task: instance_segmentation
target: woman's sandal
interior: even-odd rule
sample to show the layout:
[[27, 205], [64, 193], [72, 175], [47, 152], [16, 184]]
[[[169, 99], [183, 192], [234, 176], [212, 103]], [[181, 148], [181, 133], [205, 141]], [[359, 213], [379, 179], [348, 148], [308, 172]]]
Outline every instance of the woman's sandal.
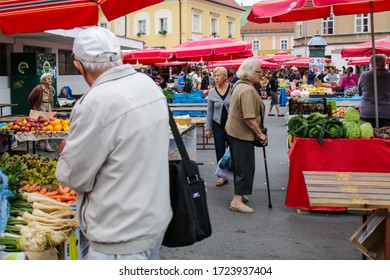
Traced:
[[268, 116], [276, 116], [273, 114], [268, 114]]
[[222, 186], [226, 184], [227, 183], [229, 182], [223, 178], [218, 178], [216, 182], [216, 186]]
[[282, 114], [278, 114], [278, 117], [284, 117], [284, 115]]

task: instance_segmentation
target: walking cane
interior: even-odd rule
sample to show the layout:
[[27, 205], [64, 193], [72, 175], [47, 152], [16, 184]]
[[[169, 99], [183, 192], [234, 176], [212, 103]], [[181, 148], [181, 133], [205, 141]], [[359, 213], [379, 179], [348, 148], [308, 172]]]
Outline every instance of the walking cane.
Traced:
[[268, 197], [269, 204], [268, 207], [271, 208], [272, 208], [270, 192], [269, 182], [268, 171], [267, 165], [266, 154], [265, 146], [263, 146], [263, 152], [265, 168], [266, 181], [267, 185]]

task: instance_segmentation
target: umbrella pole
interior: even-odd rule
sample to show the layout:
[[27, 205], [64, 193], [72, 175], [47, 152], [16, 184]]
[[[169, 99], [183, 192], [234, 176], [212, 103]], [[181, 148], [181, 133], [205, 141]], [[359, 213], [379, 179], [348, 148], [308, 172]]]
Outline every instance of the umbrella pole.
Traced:
[[[374, 93], [375, 113], [375, 125], [377, 129], [379, 126], [379, 121], [378, 102], [377, 78], [376, 59], [374, 57], [372, 66], [373, 68], [373, 76], [374, 82], [373, 80], [374, 88]], [[374, 28], [373, 1], [371, 0], [370, 3], [370, 20], [371, 30], [372, 50], [372, 55], [375, 56], [375, 43]]]

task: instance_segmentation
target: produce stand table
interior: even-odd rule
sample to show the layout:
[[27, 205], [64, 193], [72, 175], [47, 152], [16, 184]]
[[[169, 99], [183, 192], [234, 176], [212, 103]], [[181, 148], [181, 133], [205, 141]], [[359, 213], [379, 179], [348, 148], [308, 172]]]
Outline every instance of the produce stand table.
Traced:
[[303, 209], [308, 210], [333, 211], [345, 211], [346, 207], [337, 207], [330, 205], [310, 206], [309, 199], [303, 174], [303, 171], [353, 172], [371, 172], [390, 173], [390, 140], [376, 138], [368, 139], [324, 139], [322, 144], [318, 143], [317, 139], [305, 138], [296, 138], [288, 154], [290, 161], [288, 185], [285, 204], [286, 207]]
[[[214, 148], [214, 142], [210, 143], [208, 138], [205, 135], [205, 129], [206, 117], [192, 117], [192, 124], [193, 122], [196, 126], [201, 128], [202, 130], [202, 142], [198, 143], [197, 142], [197, 146], [200, 146], [199, 150], [213, 150]], [[212, 147], [207, 147], [210, 146]]]
[[[356, 233], [350, 238], [366, 255], [370, 257], [370, 250], [373, 247], [380, 252], [384, 250], [382, 259], [390, 260], [390, 217], [388, 209], [390, 208], [390, 173], [345, 172], [325, 172], [303, 171], [310, 201], [310, 206], [326, 206], [364, 208], [368, 210], [374, 208], [381, 209], [372, 215], [373, 218], [379, 211], [383, 216], [383, 229], [377, 226], [379, 233], [375, 232], [375, 228], [370, 229], [366, 224]], [[375, 241], [368, 241], [370, 235], [374, 235]], [[365, 229], [364, 235], [359, 234]], [[372, 254], [378, 256], [382, 253]], [[380, 243], [376, 246], [372, 246], [376, 243]]]
[[[12, 136], [15, 136], [16, 140], [22, 142], [26, 141], [26, 151], [28, 154], [30, 150], [29, 147], [29, 142], [32, 141], [32, 142], [47, 139], [67, 139], [68, 133], [63, 131], [59, 131], [53, 132], [50, 131], [39, 134], [32, 132], [20, 132], [8, 131], [4, 133], [7, 138], [8, 153], [13, 153], [11, 140]], [[0, 123], [4, 123], [13, 122], [21, 118], [28, 117], [23, 115], [12, 115], [8, 116], [0, 117]], [[35, 145], [32, 145], [32, 152], [35, 153]]]

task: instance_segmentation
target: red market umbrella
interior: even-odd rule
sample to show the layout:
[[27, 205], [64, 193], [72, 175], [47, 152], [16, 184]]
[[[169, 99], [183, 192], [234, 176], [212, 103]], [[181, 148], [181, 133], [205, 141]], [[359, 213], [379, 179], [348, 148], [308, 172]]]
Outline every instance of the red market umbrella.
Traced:
[[[314, 58], [304, 57], [298, 57], [293, 60], [290, 60], [282, 63], [283, 66], [288, 66], [305, 67], [309, 67], [311, 61], [310, 60]], [[331, 61], [331, 59], [325, 58], [324, 59], [325, 63], [330, 63]]]
[[[374, 22], [373, 13], [377, 12], [390, 11], [390, 0], [263, 0], [254, 4], [247, 18], [250, 21], [260, 23], [266, 23], [271, 21], [276, 22], [287, 22], [302, 21], [320, 18], [326, 18], [330, 16], [331, 10], [335, 16], [343, 15], [370, 13], [371, 38], [372, 44], [372, 54], [375, 55]], [[377, 74], [374, 70], [374, 86], [376, 127], [379, 127], [378, 109], [377, 84]], [[373, 68], [375, 69], [376, 65], [374, 60]]]
[[278, 52], [271, 56], [264, 57], [261, 59], [271, 62], [280, 63], [288, 61], [293, 60], [297, 57], [296, 56], [286, 52]]
[[124, 63], [135, 64], [149, 64], [162, 63], [167, 61], [167, 59], [160, 56], [160, 52], [165, 49], [161, 48], [144, 48], [146, 49], [139, 50], [135, 50], [125, 51], [123, 55], [123, 61]]
[[[235, 68], [239, 68], [245, 59], [236, 59], [234, 60], [218, 61], [214, 61], [208, 64], [208, 68], [210, 68], [212, 69], [216, 67]], [[279, 64], [263, 60], [261, 60], [261, 66], [262, 68], [266, 68], [279, 69], [281, 66]]]
[[[352, 57], [348, 59], [347, 65], [351, 66], [358, 65], [369, 65], [370, 63], [370, 57]], [[387, 64], [390, 64], [390, 58], [387, 58], [386, 61]]]
[[40, 32], [52, 29], [71, 29], [75, 27], [96, 25], [98, 23], [99, 7], [107, 19], [109, 21], [146, 7], [152, 5], [162, 2], [164, 0], [66, 0], [68, 1], [60, 0], [0, 0], [0, 32], [3, 34], [10, 34]]
[[[351, 47], [347, 47], [342, 49], [341, 52], [342, 57], [346, 58], [353, 57], [372, 56], [372, 43], [373, 42], [369, 41], [367, 42], [361, 43]], [[383, 54], [387, 56], [390, 56], [390, 38], [386, 37], [375, 41], [375, 52]]]
[[200, 39], [187, 42], [165, 50], [161, 51], [161, 56], [165, 58], [169, 58], [174, 56], [177, 59], [198, 59], [198, 61], [201, 57], [203, 61], [208, 60], [214, 61], [221, 58], [226, 60], [233, 57], [237, 58], [242, 57], [249, 57], [253, 56], [252, 51], [252, 43], [244, 41], [239, 41], [227, 38], [204, 37]]

